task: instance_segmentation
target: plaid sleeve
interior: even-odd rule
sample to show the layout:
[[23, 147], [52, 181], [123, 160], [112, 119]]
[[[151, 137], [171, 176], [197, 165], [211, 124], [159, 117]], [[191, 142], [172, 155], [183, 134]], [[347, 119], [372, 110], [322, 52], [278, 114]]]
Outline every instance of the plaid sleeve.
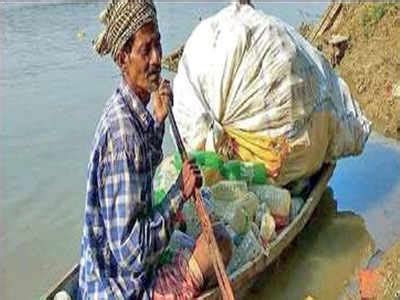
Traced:
[[162, 146], [165, 129], [164, 121], [163, 123], [161, 123], [155, 122], [151, 137], [150, 138], [150, 144], [152, 159], [153, 166], [158, 166], [161, 162], [163, 158]]
[[150, 264], [154, 261], [167, 245], [172, 224], [169, 212], [169, 209], [154, 212], [149, 215], [145, 215], [145, 205], [143, 198], [143, 181], [136, 171], [134, 161], [133, 154], [129, 154], [125, 152], [121, 152], [107, 155], [100, 169], [100, 179], [101, 183], [100, 196], [100, 205], [109, 244], [113, 255], [120, 266], [134, 272], [142, 272]]

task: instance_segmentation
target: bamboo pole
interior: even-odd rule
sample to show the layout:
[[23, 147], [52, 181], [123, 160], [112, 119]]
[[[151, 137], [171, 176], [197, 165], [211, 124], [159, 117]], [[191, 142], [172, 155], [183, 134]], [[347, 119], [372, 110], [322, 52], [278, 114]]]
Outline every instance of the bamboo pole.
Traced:
[[[233, 300], [234, 296], [230, 281], [226, 273], [224, 264], [214, 234], [211, 222], [210, 220], [201, 195], [200, 190], [196, 187], [194, 197], [194, 201], [196, 209], [202, 228], [202, 230], [208, 242], [209, 247], [212, 258], [214, 268], [222, 296], [224, 300]], [[188, 155], [180, 135], [174, 115], [170, 105], [169, 113], [168, 116], [176, 143], [180, 154], [183, 161], [188, 159]]]

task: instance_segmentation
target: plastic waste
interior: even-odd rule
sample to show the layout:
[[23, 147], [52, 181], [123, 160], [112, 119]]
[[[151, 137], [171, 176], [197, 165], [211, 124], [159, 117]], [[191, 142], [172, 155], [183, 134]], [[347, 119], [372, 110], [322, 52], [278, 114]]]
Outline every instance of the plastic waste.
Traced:
[[244, 195], [248, 190], [247, 185], [245, 181], [233, 181], [223, 180], [225, 181], [221, 181], [214, 185], [210, 188], [213, 195], [214, 199], [224, 201], [234, 201], [238, 199]]
[[227, 270], [230, 275], [236, 271], [246, 263], [253, 259], [262, 253], [263, 249], [256, 236], [252, 230], [249, 230], [243, 237], [238, 247], [234, 247], [234, 252], [230, 262], [229, 262]]
[[263, 243], [264, 247], [271, 241], [275, 234], [275, 221], [271, 214], [267, 211], [268, 212], [265, 212], [261, 219], [260, 233], [260, 237]]
[[211, 186], [216, 184], [224, 179], [221, 175], [219, 171], [219, 170], [213, 168], [205, 167], [200, 171], [202, 171], [203, 181], [203, 185], [207, 186]]
[[168, 247], [171, 251], [176, 252], [183, 249], [191, 249], [194, 247], [195, 243], [195, 239], [189, 235], [182, 232], [178, 230], [174, 230], [171, 236], [170, 240], [168, 244]]
[[242, 170], [243, 170], [246, 181], [250, 184], [266, 184], [268, 181], [267, 176], [267, 172], [264, 164], [262, 163], [250, 162], [245, 162], [244, 161]]
[[235, 208], [234, 209], [234, 214], [232, 218], [229, 222], [233, 229], [239, 234], [243, 234], [247, 232], [250, 228], [250, 224], [254, 221], [258, 206], [260, 201], [256, 195], [251, 192], [247, 192], [241, 200], [237, 200], [234, 204]]
[[236, 233], [236, 232], [228, 223], [225, 227], [233, 243], [234, 248], [239, 246], [241, 242], [243, 237]]
[[263, 184], [267, 183], [267, 172], [264, 163], [248, 162], [243, 162], [236, 160], [232, 160], [224, 163], [221, 169], [221, 173], [224, 178], [228, 180], [243, 180], [250, 184]]
[[290, 220], [292, 220], [297, 216], [304, 204], [304, 202], [303, 198], [299, 197], [293, 197], [292, 200], [290, 211]]
[[221, 158], [217, 153], [210, 151], [194, 151], [190, 153], [190, 156], [194, 158], [199, 167], [213, 168], [214, 169], [219, 171], [223, 164], [223, 160]]
[[186, 233], [191, 236], [193, 237], [197, 237], [201, 230], [200, 226], [201, 228], [200, 222], [198, 218], [194, 203], [192, 201], [188, 201], [184, 204], [183, 209], [183, 213], [185, 218], [186, 226]]
[[241, 162], [237, 160], [231, 160], [233, 161], [229, 161], [225, 162], [221, 170], [221, 173], [224, 178], [228, 180], [242, 180], [241, 167]]
[[255, 219], [255, 224], [259, 227], [261, 226], [261, 222], [262, 218], [265, 213], [270, 213], [270, 210], [266, 202], [260, 202], [259, 207], [258, 205]]
[[[194, 238], [198, 236], [201, 231], [201, 225], [197, 213], [194, 202], [192, 201], [187, 201], [183, 207], [183, 213], [185, 217], [186, 225], [186, 234], [187, 234]], [[216, 202], [214, 200], [210, 189], [206, 187], [201, 187], [201, 194], [207, 211], [209, 215], [211, 221], [218, 219], [217, 214]]]
[[176, 183], [180, 173], [180, 169], [177, 168], [175, 162], [175, 156], [167, 156], [161, 163], [158, 167], [155, 174], [153, 184], [154, 193], [153, 198], [153, 206], [157, 206], [161, 203], [165, 196], [172, 186], [172, 185]]
[[261, 201], [265, 202], [269, 208], [272, 216], [274, 217], [276, 223], [276, 227], [279, 229], [287, 225], [289, 221], [289, 216], [291, 204], [291, 196], [288, 190], [270, 185], [253, 185], [249, 187], [249, 190], [255, 193]]

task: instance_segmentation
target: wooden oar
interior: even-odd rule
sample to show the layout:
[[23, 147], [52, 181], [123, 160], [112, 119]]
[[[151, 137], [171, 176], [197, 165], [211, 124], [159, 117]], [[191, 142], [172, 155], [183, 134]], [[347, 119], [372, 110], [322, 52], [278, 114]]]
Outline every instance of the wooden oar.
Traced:
[[[228, 277], [225, 271], [224, 263], [215, 238], [211, 222], [206, 209], [199, 189], [195, 188], [194, 201], [196, 209], [202, 228], [204, 234], [208, 243], [209, 247], [213, 260], [213, 265], [216, 275], [221, 292], [222, 298], [225, 300], [233, 300], [234, 296], [232, 288]], [[169, 119], [172, 129], [176, 144], [178, 148], [182, 161], [188, 160], [188, 155], [180, 135], [174, 115], [170, 105], [168, 115]]]

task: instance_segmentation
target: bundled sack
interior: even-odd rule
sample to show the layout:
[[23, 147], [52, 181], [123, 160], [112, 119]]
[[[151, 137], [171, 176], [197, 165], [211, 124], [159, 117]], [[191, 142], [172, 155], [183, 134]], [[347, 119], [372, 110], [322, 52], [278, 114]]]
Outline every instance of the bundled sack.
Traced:
[[174, 112], [185, 143], [189, 149], [204, 149], [217, 152], [230, 159], [236, 158], [245, 161], [263, 162], [277, 184], [282, 185], [296, 179], [309, 176], [316, 172], [324, 162], [332, 162], [338, 158], [361, 153], [370, 131], [370, 123], [363, 115], [356, 101], [352, 98], [347, 84], [336, 74], [322, 54], [308, 43], [295, 29], [276, 18], [254, 9], [248, 5], [231, 4], [213, 16], [202, 21], [195, 29], [187, 41], [174, 82]]

